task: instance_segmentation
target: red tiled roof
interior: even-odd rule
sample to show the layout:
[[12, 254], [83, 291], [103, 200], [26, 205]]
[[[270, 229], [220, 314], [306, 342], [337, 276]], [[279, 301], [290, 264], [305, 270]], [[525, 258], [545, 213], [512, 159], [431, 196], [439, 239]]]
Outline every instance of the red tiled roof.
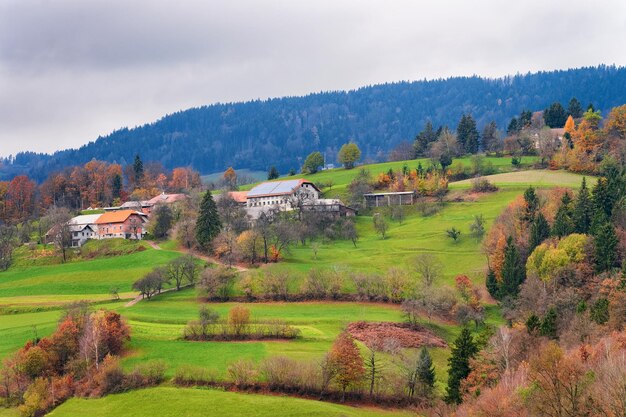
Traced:
[[114, 211], [106, 212], [97, 219], [95, 223], [98, 224], [121, 223], [127, 220], [130, 215], [134, 214], [141, 215], [141, 214], [134, 210], [120, 210], [118, 211]]
[[246, 203], [247, 201], [247, 196], [248, 192], [246, 191], [232, 191], [227, 194], [234, 200], [238, 203]]
[[164, 194], [164, 193], [154, 197], [148, 201], [149, 204], [166, 203], [172, 203], [178, 201], [183, 200], [188, 197], [184, 194]]

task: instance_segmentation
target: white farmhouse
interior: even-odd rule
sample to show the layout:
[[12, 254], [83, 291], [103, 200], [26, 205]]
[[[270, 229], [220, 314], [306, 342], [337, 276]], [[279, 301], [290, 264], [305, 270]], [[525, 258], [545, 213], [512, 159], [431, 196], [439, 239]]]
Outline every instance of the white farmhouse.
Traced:
[[89, 239], [98, 239], [98, 231], [96, 223], [97, 220], [102, 214], [92, 214], [90, 215], [82, 215], [72, 218], [69, 222], [70, 229], [72, 236], [72, 247], [80, 247]]
[[288, 180], [262, 183], [256, 186], [249, 191], [246, 196], [246, 208], [252, 208], [273, 207], [282, 210], [291, 210], [298, 202], [304, 204], [319, 201], [320, 191], [312, 182], [302, 179], [295, 179], [293, 180]]

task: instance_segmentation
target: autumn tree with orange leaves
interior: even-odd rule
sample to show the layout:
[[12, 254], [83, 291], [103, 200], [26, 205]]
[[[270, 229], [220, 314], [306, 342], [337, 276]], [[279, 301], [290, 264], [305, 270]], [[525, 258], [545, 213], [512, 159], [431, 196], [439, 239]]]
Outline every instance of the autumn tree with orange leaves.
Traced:
[[354, 340], [350, 334], [344, 331], [337, 338], [333, 344], [329, 354], [331, 362], [336, 371], [336, 381], [342, 389], [342, 403], [345, 399], [345, 394], [347, 389], [352, 386], [356, 385], [363, 380], [365, 373], [364, 361]]

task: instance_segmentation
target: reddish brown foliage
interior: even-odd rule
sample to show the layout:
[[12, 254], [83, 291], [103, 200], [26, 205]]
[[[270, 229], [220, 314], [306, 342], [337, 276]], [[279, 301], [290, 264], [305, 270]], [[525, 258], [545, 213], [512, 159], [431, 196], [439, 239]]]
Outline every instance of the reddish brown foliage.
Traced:
[[416, 328], [404, 323], [382, 322], [368, 322], [361, 321], [352, 323], [347, 326], [347, 331], [356, 339], [367, 344], [371, 340], [395, 339], [399, 343], [400, 347], [407, 348], [417, 348], [423, 346], [438, 347], [447, 348], [446, 342], [431, 331], [424, 328]]

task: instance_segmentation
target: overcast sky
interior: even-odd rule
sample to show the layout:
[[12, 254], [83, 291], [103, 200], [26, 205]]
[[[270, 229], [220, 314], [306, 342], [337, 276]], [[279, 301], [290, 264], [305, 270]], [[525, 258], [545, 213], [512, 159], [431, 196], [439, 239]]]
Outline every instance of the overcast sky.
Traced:
[[494, 77], [522, 72], [605, 64], [626, 65], [626, 0], [606, 0], [599, 2], [571, 0], [471, 0], [406, 1], [328, 0], [243, 1], [73, 0], [0, 0], [0, 154], [5, 156], [22, 150], [47, 151], [79, 146], [120, 127], [141, 125], [178, 110], [210, 103], [303, 94], [325, 90], [348, 89], [375, 83], [475, 74]]

